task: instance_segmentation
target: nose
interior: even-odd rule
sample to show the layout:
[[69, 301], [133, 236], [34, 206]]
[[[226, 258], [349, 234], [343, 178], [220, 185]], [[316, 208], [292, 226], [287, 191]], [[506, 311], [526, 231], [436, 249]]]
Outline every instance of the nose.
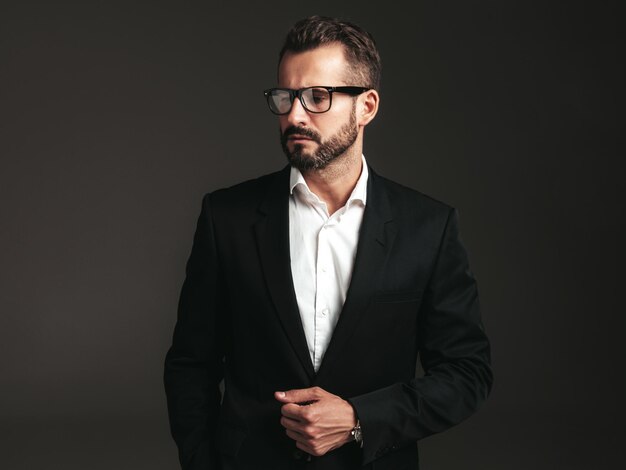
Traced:
[[291, 109], [289, 113], [285, 115], [288, 125], [306, 125], [310, 116], [300, 101], [299, 97], [295, 97], [293, 101]]

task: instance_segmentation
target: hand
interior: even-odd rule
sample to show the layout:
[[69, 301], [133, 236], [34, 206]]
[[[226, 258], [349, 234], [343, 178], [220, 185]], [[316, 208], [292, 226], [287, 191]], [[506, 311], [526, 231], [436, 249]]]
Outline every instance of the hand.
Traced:
[[321, 456], [353, 440], [351, 434], [352, 429], [356, 426], [356, 416], [352, 405], [338, 396], [332, 394], [319, 387], [303, 389], [297, 389], [284, 392], [275, 392], [275, 399], [284, 404], [281, 408], [281, 424], [286, 430], [286, 434], [295, 441], [298, 448], [314, 456]]

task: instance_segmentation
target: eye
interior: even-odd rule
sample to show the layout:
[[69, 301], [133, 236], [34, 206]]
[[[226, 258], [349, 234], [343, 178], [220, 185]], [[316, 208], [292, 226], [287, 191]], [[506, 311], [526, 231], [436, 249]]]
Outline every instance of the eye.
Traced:
[[281, 93], [276, 95], [275, 94], [275, 98], [278, 103], [282, 104], [289, 103], [290, 101], [290, 97], [288, 93]]
[[321, 104], [329, 100], [330, 95], [329, 95], [328, 91], [322, 88], [317, 88], [319, 89], [313, 89], [311, 92], [311, 96], [313, 101], [317, 106], [317, 104]]

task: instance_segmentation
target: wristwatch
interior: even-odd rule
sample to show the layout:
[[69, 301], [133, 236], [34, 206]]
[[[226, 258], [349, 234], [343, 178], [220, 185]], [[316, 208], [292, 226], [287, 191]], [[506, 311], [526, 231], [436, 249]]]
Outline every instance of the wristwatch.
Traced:
[[354, 439], [358, 445], [362, 448], [363, 446], [363, 441], [362, 432], [360, 424], [360, 422], [357, 418], [357, 422], [354, 428], [352, 429], [351, 434]]

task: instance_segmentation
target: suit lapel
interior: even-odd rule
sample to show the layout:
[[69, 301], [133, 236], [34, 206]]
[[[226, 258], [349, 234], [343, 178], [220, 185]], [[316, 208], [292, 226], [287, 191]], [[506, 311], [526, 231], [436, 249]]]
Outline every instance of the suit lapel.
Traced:
[[267, 195], [258, 208], [264, 215], [255, 226], [255, 232], [259, 254], [268, 289], [285, 332], [294, 350], [310, 380], [314, 379], [315, 373], [310, 357], [296, 299], [291, 270], [290, 255], [289, 230], [289, 166], [279, 173], [272, 183]]
[[393, 244], [396, 232], [392, 219], [391, 205], [383, 181], [369, 168], [367, 201], [359, 236], [357, 251], [351, 281], [340, 317], [336, 326], [317, 375], [317, 381], [321, 378], [325, 370], [329, 368], [345, 347], [349, 345], [351, 337], [378, 284], [387, 257]]

